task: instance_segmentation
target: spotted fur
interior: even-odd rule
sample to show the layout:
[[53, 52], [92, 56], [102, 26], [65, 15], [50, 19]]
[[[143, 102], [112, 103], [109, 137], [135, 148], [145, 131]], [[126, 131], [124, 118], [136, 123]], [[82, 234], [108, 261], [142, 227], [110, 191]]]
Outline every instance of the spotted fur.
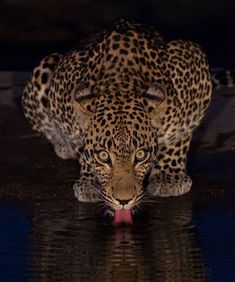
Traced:
[[211, 90], [211, 81], [205, 55], [197, 44], [187, 41], [178, 40], [166, 43], [155, 29], [139, 24], [122, 20], [113, 24], [109, 28], [82, 41], [77, 48], [64, 55], [53, 54], [43, 59], [34, 72], [24, 91], [23, 104], [25, 115], [34, 129], [46, 136], [54, 146], [56, 154], [62, 158], [78, 158], [81, 165], [81, 174], [74, 186], [75, 195], [79, 201], [91, 202], [103, 200], [113, 209], [125, 208], [130, 209], [139, 204], [144, 195], [149, 194], [155, 196], [174, 196], [184, 194], [190, 190], [192, 182], [186, 171], [186, 158], [193, 131], [199, 124], [210, 102]]

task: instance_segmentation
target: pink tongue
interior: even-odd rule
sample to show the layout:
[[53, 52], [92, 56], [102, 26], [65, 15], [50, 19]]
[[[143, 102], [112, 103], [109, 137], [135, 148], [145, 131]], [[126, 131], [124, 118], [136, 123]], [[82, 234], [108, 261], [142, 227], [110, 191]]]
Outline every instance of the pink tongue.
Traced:
[[132, 224], [133, 223], [132, 218], [131, 211], [126, 209], [118, 209], [120, 210], [115, 210], [115, 212], [113, 224], [116, 225], [120, 225], [122, 223], [128, 224]]

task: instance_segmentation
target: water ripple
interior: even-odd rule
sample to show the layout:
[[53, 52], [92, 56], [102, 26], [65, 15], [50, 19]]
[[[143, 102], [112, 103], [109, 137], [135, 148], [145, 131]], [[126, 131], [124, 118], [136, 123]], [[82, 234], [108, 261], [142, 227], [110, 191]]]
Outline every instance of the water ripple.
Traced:
[[148, 206], [145, 213], [136, 216], [134, 226], [114, 228], [109, 221], [105, 221], [101, 213], [97, 213], [97, 208], [93, 205], [76, 205], [67, 209], [60, 207], [38, 211], [30, 235], [30, 253], [29, 268], [31, 273], [37, 273], [31, 280], [36, 281], [121, 281], [133, 282], [140, 281], [205, 281], [205, 271], [201, 252], [196, 240], [195, 227], [191, 220], [191, 210], [188, 205], [179, 208], [175, 205], [160, 202], [156, 205]]

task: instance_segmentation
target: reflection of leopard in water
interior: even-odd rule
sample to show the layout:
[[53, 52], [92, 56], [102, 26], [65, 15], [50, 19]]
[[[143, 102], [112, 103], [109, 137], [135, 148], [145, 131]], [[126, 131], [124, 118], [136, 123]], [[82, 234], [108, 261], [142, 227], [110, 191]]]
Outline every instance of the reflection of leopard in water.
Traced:
[[186, 171], [186, 157], [193, 131], [199, 124], [210, 102], [211, 90], [211, 82], [206, 57], [197, 44], [180, 40], [167, 43], [151, 28], [142, 25], [121, 20], [108, 29], [81, 42], [77, 48], [65, 55], [53, 54], [43, 59], [34, 72], [31, 80], [26, 87], [23, 96], [23, 103], [25, 114], [34, 129], [46, 136], [53, 145], [58, 156], [62, 158], [79, 158], [81, 165], [81, 177], [74, 186], [75, 194], [80, 201], [97, 201], [101, 197], [113, 209], [125, 208], [130, 209], [140, 202], [144, 194], [143, 182], [148, 179], [146, 191], [153, 196], [174, 196], [184, 194], [190, 190], [192, 182]]

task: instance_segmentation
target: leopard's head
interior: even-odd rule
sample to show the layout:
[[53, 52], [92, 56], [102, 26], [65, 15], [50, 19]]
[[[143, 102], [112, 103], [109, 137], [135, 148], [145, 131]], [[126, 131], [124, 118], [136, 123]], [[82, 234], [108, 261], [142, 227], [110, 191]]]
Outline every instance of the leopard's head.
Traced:
[[127, 90], [121, 89], [112, 93], [105, 93], [101, 95], [94, 95], [87, 89], [80, 90], [75, 95], [75, 100], [77, 110], [83, 123], [84, 139], [84, 146], [82, 152], [84, 159], [90, 166], [94, 175], [96, 175], [102, 197], [109, 207], [115, 210], [120, 208], [131, 209], [140, 203], [145, 193], [144, 184], [145, 180], [149, 174], [154, 163], [158, 156], [158, 143], [157, 128], [160, 122], [159, 114], [164, 106], [165, 96], [165, 88], [157, 83], [155, 83], [141, 93], [130, 92], [127, 94]]

